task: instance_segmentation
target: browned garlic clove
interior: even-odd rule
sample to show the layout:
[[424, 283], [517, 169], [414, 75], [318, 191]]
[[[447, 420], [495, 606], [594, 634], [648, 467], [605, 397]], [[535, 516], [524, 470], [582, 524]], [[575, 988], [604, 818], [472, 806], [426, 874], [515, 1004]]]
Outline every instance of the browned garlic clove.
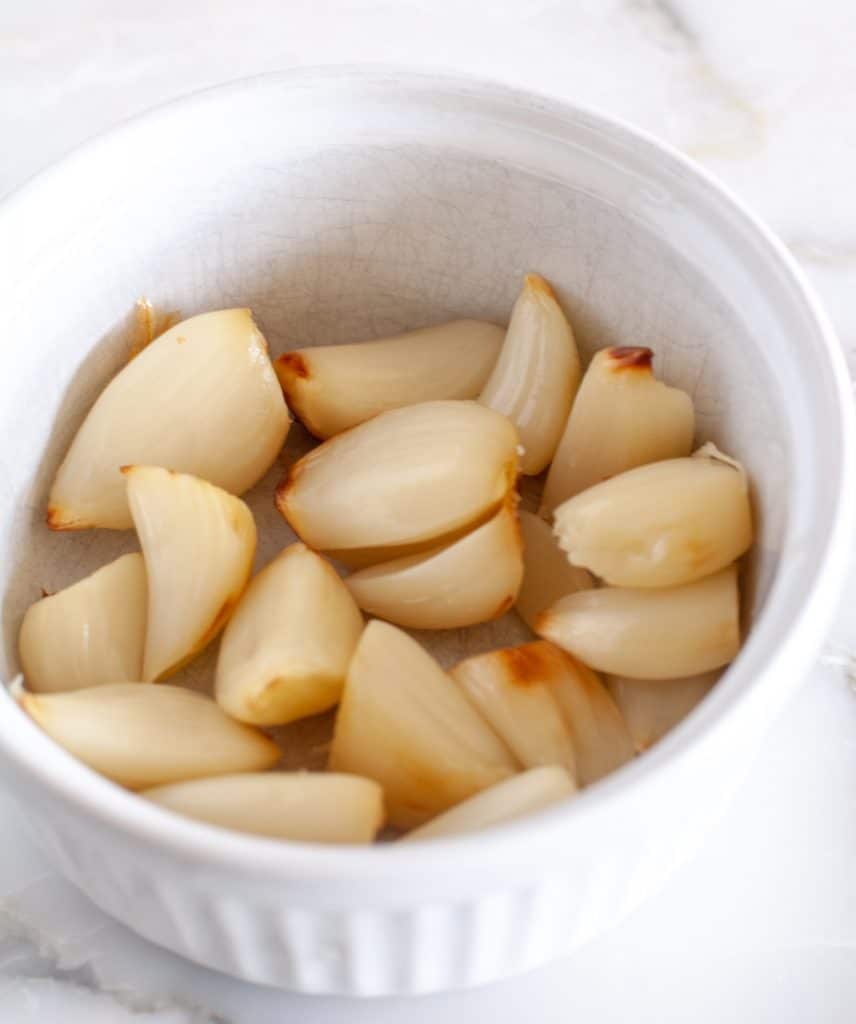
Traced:
[[305, 543], [319, 550], [385, 548], [429, 540], [470, 524], [502, 504], [515, 481], [517, 472], [517, 435], [508, 419], [472, 401], [437, 401], [386, 412], [323, 443], [292, 466], [287, 479], [277, 491], [277, 508]]
[[148, 612], [142, 676], [145, 681], [159, 680], [180, 668], [217, 636], [227, 622], [249, 579], [256, 547], [256, 529], [251, 512], [244, 502], [202, 479], [152, 466], [124, 467], [130, 506], [145, 560], [148, 580]]
[[572, 778], [558, 764], [533, 768], [498, 783], [459, 804], [403, 837], [400, 841], [405, 842], [474, 832], [533, 813], [574, 796], [577, 790]]
[[551, 764], [561, 765], [573, 779], [576, 770], [574, 748], [571, 732], [551, 692], [556, 679], [565, 673], [564, 657], [547, 643], [539, 641], [533, 643], [491, 651], [459, 662], [450, 673], [493, 729], [507, 745], [520, 763], [527, 768]]
[[478, 397], [497, 359], [506, 332], [503, 328], [479, 320], [459, 320], [374, 341], [352, 344], [320, 346], [287, 352], [275, 361], [274, 366], [289, 405], [311, 433], [325, 440], [382, 412], [427, 401], [447, 399], [474, 399]]
[[692, 583], [670, 588], [626, 588], [608, 587], [575, 593], [560, 600], [537, 619], [536, 628], [539, 634], [599, 671], [641, 679], [670, 679], [700, 674], [723, 666], [735, 658], [740, 647], [739, 602], [736, 566]]
[[583, 377], [564, 431], [551, 465], [542, 498], [541, 513], [547, 515], [566, 500], [596, 484], [638, 466], [691, 454], [694, 430], [694, 408], [689, 395], [656, 379], [653, 372], [651, 349], [642, 347], [614, 347], [597, 352]]
[[446, 547], [394, 560], [353, 573], [344, 581], [362, 610], [402, 626], [420, 629], [444, 629], [465, 627], [497, 618], [511, 607], [519, 589], [523, 573], [521, 537], [515, 509], [516, 499], [510, 496], [499, 513], [483, 525]]
[[21, 706], [52, 739], [92, 769], [125, 787], [137, 789], [214, 775], [262, 770], [274, 764], [280, 757], [279, 748], [261, 732], [230, 719], [210, 697], [170, 685], [154, 686], [130, 682], [111, 684], [64, 693], [40, 694], [23, 693], [19, 699]]
[[674, 459], [636, 468], [586, 490], [560, 506], [555, 513], [555, 532], [560, 545], [572, 563], [583, 566], [610, 584], [625, 587], [665, 587], [685, 584], [719, 571], [737, 559], [750, 547], [754, 536], [746, 477], [739, 464], [706, 450], [690, 458]]
[[261, 725], [280, 725], [333, 708], [340, 698], [348, 666], [364, 625], [359, 609], [340, 578], [322, 557], [298, 543], [286, 548], [250, 582], [223, 634], [218, 660], [215, 687], [217, 701], [233, 718]]
[[179, 323], [155, 339], [117, 374], [100, 395], [80, 428], [54, 480], [49, 497], [48, 524], [54, 530], [76, 530], [91, 527], [130, 528], [133, 524], [120, 467], [133, 464], [160, 465], [201, 477], [234, 494], [244, 493], [271, 467], [284, 442], [291, 421], [262, 336], [247, 309], [231, 309], [203, 314]]
[[586, 665], [550, 644], [546, 644], [555, 663], [555, 671], [551, 685], [551, 692], [562, 711], [571, 730], [577, 762], [577, 778], [581, 786], [589, 785], [620, 767], [634, 757], [634, 747], [626, 722], [598, 675]]
[[384, 820], [382, 788], [372, 780], [344, 774], [297, 772], [256, 773], [250, 773], [215, 777], [157, 787], [143, 791], [142, 796], [167, 810], [216, 826], [257, 835], [302, 842], [347, 843], [369, 843], [374, 839]]
[[24, 616], [19, 638], [20, 658], [29, 689], [35, 692], [54, 692], [79, 689], [108, 683], [141, 680], [147, 613], [147, 585], [144, 561], [140, 553], [123, 555], [74, 584], [33, 604]]
[[398, 628], [374, 619], [364, 630], [349, 668], [345, 689], [337, 715], [329, 769], [373, 778], [383, 786], [390, 823], [401, 828], [411, 828], [514, 773], [519, 765], [446, 673], [419, 644]]
[[524, 451], [521, 462], [522, 472], [528, 475], [538, 474], [550, 463], [563, 432], [580, 380], [580, 360], [571, 328], [548, 282], [536, 274], [528, 274], [514, 307], [502, 350], [480, 398], [483, 404], [505, 415], [516, 425]]

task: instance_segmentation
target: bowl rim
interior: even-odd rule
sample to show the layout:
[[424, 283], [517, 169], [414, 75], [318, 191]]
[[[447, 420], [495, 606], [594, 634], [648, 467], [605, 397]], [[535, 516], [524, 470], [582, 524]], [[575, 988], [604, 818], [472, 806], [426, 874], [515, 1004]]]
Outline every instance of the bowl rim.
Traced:
[[158, 105], [82, 142], [54, 163], [0, 197], [0, 220], [15, 204], [33, 197], [44, 185], [62, 176], [70, 165], [96, 160], [102, 148], [119, 145], [125, 134], [226, 95], [270, 88], [297, 87], [343, 80], [426, 88], [470, 103], [477, 115], [488, 105], [522, 113], [542, 113], [569, 129], [581, 122], [626, 141], [653, 160], [688, 177], [750, 234], [767, 263], [777, 267], [815, 330], [815, 341], [827, 362], [836, 407], [826, 410], [830, 440], [834, 445], [838, 485], [833, 508], [827, 510], [829, 527], [799, 610], [785, 625], [777, 624], [777, 644], [755, 659], [757, 675], [749, 673], [743, 651], [733, 666], [742, 683], [707, 699], [699, 711], [651, 750], [567, 803], [472, 834], [399, 845], [338, 846], [271, 839], [227, 830], [185, 818], [138, 798], [93, 772], [51, 741], [15, 704], [7, 692], [0, 693], [0, 740], [7, 758], [77, 812], [165, 854], [177, 854], [198, 864], [232, 871], [245, 862], [268, 878], [379, 879], [395, 872], [437, 873], [450, 865], [484, 867], [484, 846], [490, 843], [492, 864], [507, 860], [532, 861], [534, 842], [566, 845], [570, 831], [583, 828], [595, 816], [610, 815], [622, 802], [653, 786], [707, 740], [725, 730], [762, 682], [797, 664], [806, 668], [819, 649], [845, 583], [851, 519], [856, 509], [856, 480], [853, 461], [856, 420], [846, 362], [830, 321], [796, 261], [783, 244], [723, 183], [689, 158], [646, 131], [592, 107], [475, 76], [423, 68], [367, 64], [301, 67], [241, 78], [185, 94]]

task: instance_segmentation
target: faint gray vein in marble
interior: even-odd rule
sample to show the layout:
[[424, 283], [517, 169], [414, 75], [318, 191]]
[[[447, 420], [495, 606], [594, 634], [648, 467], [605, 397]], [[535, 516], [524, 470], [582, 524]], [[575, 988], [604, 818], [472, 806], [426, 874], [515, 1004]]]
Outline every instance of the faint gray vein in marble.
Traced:
[[663, 34], [664, 40], [669, 39], [682, 45], [695, 49], [699, 48], [699, 40], [695, 33], [691, 30], [683, 16], [669, 0], [626, 0], [626, 6], [629, 12], [649, 18], [652, 25], [656, 25]]
[[795, 237], [785, 237], [785, 241], [791, 251], [801, 262], [815, 266], [833, 268], [846, 268], [856, 266], [856, 242], [838, 242], [809, 235], [803, 235]]
[[[625, 9], [656, 44], [669, 51], [683, 53], [686, 63], [682, 89], [693, 101], [688, 110], [692, 120], [680, 127], [686, 139], [681, 148], [695, 158], [715, 157], [745, 158], [759, 151], [765, 145], [767, 132], [765, 116], [738, 89], [725, 73], [718, 68], [705, 50], [703, 38], [695, 33], [689, 20], [680, 9], [679, 0], [625, 0]], [[673, 120], [681, 118], [677, 108], [671, 112]]]

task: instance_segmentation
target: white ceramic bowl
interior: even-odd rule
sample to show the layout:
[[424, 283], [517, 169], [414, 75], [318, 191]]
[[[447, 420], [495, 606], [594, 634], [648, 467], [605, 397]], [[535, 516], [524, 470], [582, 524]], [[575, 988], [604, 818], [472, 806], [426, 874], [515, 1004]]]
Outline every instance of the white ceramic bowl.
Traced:
[[852, 424], [845, 369], [829, 327], [784, 248], [694, 165], [640, 133], [591, 112], [491, 85], [439, 76], [327, 69], [270, 76], [226, 86], [165, 107], [88, 144], [0, 205], [0, 301], [5, 327], [0, 357], [0, 525], [4, 630], [0, 669], [9, 678], [16, 670], [16, 627], [41, 583], [65, 583], [134, 541], [125, 534], [50, 535], [43, 525], [46, 486], [84, 410], [127, 354], [128, 311], [141, 293], [184, 314], [235, 304], [253, 306], [276, 353], [288, 343], [357, 340], [460, 315], [505, 319], [524, 271], [535, 268], [555, 283], [585, 351], [610, 343], [651, 344], [667, 379], [693, 392], [701, 434], [744, 458], [754, 482], [760, 534], [752, 575], [751, 634], [738, 660], [702, 707], [653, 751], [567, 805], [480, 835], [399, 847], [331, 848], [254, 839], [181, 820], [122, 792], [56, 749], [4, 694], [0, 699], [0, 746], [5, 772], [60, 869], [101, 907], [156, 943], [243, 978], [307, 992], [367, 994], [416, 993], [487, 982], [557, 958], [623, 918], [697, 846], [742, 776], [770, 718], [807, 669], [819, 648], [843, 580], [853, 502], [849, 464]]

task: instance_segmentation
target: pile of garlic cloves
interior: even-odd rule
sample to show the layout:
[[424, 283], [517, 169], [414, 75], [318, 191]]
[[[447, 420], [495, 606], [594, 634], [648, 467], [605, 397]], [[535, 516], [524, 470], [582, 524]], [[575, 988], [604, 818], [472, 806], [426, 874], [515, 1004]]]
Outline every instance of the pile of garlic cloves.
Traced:
[[[657, 379], [648, 347], [614, 347], [596, 352], [584, 374], [572, 328], [549, 282], [528, 273], [507, 327], [464, 319], [375, 341], [293, 350], [273, 360], [249, 310], [224, 310], [191, 317], [152, 340], [105, 388], [79, 429], [50, 489], [46, 522], [52, 530], [134, 529], [140, 547], [29, 607], [21, 624], [19, 706], [55, 741], [89, 767], [161, 808], [213, 825], [280, 839], [340, 843], [371, 843], [386, 825], [409, 841], [475, 831], [567, 800], [655, 743], [702, 699], [740, 648], [739, 561], [754, 541], [748, 482], [740, 464], [708, 443], [694, 450], [694, 409], [688, 394]], [[272, 468], [291, 426], [290, 410], [320, 443], [292, 464], [271, 499], [297, 538], [255, 572], [257, 525], [242, 495]], [[473, 655], [445, 669], [429, 650], [431, 640], [508, 615], [525, 622], [530, 641]], [[327, 772], [276, 769], [284, 748], [270, 731], [325, 712], [333, 718]], [[209, 696], [168, 681], [216, 640], [220, 642]], [[521, 508], [520, 474], [530, 478]]]

